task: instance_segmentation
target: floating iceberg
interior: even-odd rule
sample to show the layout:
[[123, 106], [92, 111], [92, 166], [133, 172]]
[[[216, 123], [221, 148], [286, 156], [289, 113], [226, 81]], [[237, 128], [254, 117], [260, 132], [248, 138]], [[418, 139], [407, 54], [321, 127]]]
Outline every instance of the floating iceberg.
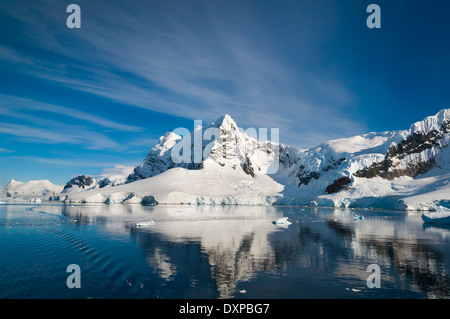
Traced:
[[425, 223], [450, 223], [450, 209], [444, 207], [438, 206], [435, 211], [423, 213], [422, 218]]
[[288, 217], [282, 217], [273, 222], [276, 225], [289, 225], [293, 224], [288, 220]]
[[156, 224], [155, 223], [154, 221], [150, 221], [146, 222], [140, 222], [135, 224], [135, 225], [137, 228], [148, 227], [152, 227]]
[[6, 202], [0, 201], [0, 204], [6, 204]]

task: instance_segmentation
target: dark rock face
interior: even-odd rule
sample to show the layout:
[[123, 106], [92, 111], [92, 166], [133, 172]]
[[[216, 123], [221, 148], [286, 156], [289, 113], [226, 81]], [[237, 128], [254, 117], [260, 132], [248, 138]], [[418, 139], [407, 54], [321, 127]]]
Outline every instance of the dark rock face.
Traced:
[[398, 144], [390, 147], [387, 154], [390, 158], [395, 157], [403, 158], [408, 155], [421, 152], [424, 150], [431, 148], [435, 146], [439, 146], [439, 131], [433, 130], [426, 134], [420, 134], [414, 133], [410, 135], [405, 139]]
[[315, 171], [311, 172], [306, 172], [305, 170], [305, 166], [301, 165], [300, 166], [297, 175], [296, 175], [299, 181], [298, 187], [299, 186], [304, 185], [308, 185], [308, 184], [312, 178], [313, 180], [313, 178], [317, 180], [320, 176], [320, 174], [319, 173]]
[[253, 177], [255, 176], [253, 167], [252, 166], [250, 159], [247, 156], [244, 163], [242, 167], [244, 172], [248, 175], [252, 176]]
[[391, 171], [387, 172], [384, 177], [385, 178], [389, 180], [391, 180], [397, 177], [404, 176], [415, 177], [419, 175], [424, 174], [431, 170], [434, 167], [436, 167], [436, 162], [434, 158], [429, 159], [431, 160], [414, 163], [416, 164], [409, 163], [407, 168], [405, 169], [398, 169]]
[[291, 167], [298, 162], [297, 161], [295, 157], [296, 156], [291, 156], [290, 153], [289, 148], [288, 148], [280, 143], [278, 151], [279, 159], [279, 164], [285, 168], [287, 168]]
[[175, 163], [170, 159], [164, 161], [153, 154], [149, 154], [145, 160], [145, 164], [152, 168], [152, 172], [146, 172], [142, 171], [143, 164], [134, 168], [133, 172], [127, 177], [126, 183], [130, 183], [139, 180], [155, 176], [171, 168], [175, 167]]
[[365, 178], [372, 178], [385, 175], [384, 174], [385, 171], [386, 173], [390, 166], [390, 160], [386, 157], [385, 160], [381, 162], [375, 163], [374, 163], [370, 166], [364, 169], [358, 171], [354, 174], [356, 177]]
[[347, 159], [345, 158], [339, 158], [341, 159], [337, 160], [332, 159], [330, 163], [324, 167], [319, 171], [315, 171], [309, 172], [305, 171], [305, 166], [301, 165], [299, 167], [296, 177], [297, 177], [299, 181], [298, 186], [304, 185], [308, 185], [308, 184], [311, 180], [312, 179], [319, 179], [321, 175], [321, 172], [326, 172], [330, 170], [336, 169]]
[[84, 189], [85, 188], [92, 185], [94, 181], [92, 177], [84, 175], [79, 175], [69, 181], [64, 187], [63, 192], [68, 189], [74, 186], [74, 185]]
[[335, 180], [334, 182], [326, 187], [326, 193], [330, 194], [339, 192], [341, 190], [347, 185], [351, 183], [351, 179], [347, 176], [344, 176], [340, 178]]
[[355, 173], [356, 177], [368, 178], [381, 177], [386, 179], [391, 180], [397, 177], [406, 176], [411, 177], [415, 177], [421, 174], [424, 174], [437, 165], [434, 158], [429, 159], [431, 160], [414, 163], [409, 163], [407, 168], [401, 169], [392, 169], [392, 161], [387, 156], [384, 161], [377, 163], [373, 164], [367, 168], [359, 171]]
[[322, 169], [322, 171], [326, 172], [330, 170], [338, 168], [346, 159], [347, 158], [340, 158], [339, 160], [335, 160], [333, 159], [331, 163]]
[[145, 179], [146, 177], [138, 168], [137, 166], [133, 171], [127, 178], [126, 183], [130, 183], [138, 180]]
[[103, 179], [98, 182], [99, 188], [103, 188], [109, 185], [112, 185], [111, 181], [109, 179], [105, 178]]

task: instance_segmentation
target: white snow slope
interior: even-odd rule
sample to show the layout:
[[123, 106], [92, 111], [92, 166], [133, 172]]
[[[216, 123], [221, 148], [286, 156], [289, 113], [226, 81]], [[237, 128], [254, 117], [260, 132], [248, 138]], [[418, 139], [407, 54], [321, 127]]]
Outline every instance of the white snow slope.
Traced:
[[179, 167], [170, 169], [165, 172], [153, 177], [105, 189], [93, 189], [81, 192], [71, 193], [67, 196], [66, 202], [89, 203], [141, 203], [147, 196], [153, 196], [159, 204], [213, 204], [272, 205], [281, 195], [283, 187], [268, 176], [262, 175], [253, 178], [243, 172], [238, 172], [228, 167], [221, 167], [215, 163], [208, 161], [202, 170], [189, 170]]

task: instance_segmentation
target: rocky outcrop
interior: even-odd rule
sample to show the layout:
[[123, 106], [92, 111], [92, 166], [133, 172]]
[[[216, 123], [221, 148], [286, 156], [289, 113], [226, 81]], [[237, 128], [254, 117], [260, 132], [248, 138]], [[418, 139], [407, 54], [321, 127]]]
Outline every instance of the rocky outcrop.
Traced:
[[[311, 180], [313, 179], [317, 180], [322, 176], [320, 175], [331, 170], [334, 170], [338, 168], [346, 159], [347, 158], [341, 158], [338, 160], [336, 160], [332, 157], [329, 161], [320, 168], [316, 170], [308, 171], [305, 166], [306, 165], [301, 164], [298, 168], [296, 175], [295, 175], [298, 179], [298, 186], [304, 185], [308, 185]], [[326, 161], [321, 161], [324, 162]]]
[[340, 178], [335, 180], [333, 183], [327, 186], [325, 192], [328, 194], [336, 193], [343, 189], [346, 186], [351, 183], [351, 179], [347, 176], [344, 176]]
[[64, 187], [62, 193], [67, 193], [69, 189], [73, 188], [74, 187], [85, 189], [91, 187], [95, 182], [95, 181], [92, 177], [85, 175], [79, 175], [69, 181]]
[[247, 174], [253, 177], [255, 176], [254, 170], [251, 163], [249, 157], [248, 159], [248, 156], [243, 164], [243, 171]]

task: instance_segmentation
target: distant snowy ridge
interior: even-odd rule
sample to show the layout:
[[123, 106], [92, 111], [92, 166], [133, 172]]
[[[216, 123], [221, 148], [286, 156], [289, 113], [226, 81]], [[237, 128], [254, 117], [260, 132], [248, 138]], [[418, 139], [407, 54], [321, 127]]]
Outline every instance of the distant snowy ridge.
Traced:
[[53, 184], [47, 180], [37, 180], [26, 182], [15, 181], [13, 178], [9, 183], [4, 186], [0, 186], [0, 198], [5, 199], [13, 200], [19, 198], [25, 198], [36, 201], [36, 199], [45, 198], [59, 194], [62, 190], [63, 186]]
[[12, 179], [6, 186], [0, 186], [0, 199], [21, 200], [36, 202], [36, 200], [45, 200], [58, 201], [65, 198], [66, 194], [92, 189], [106, 188], [123, 184], [126, 182], [127, 176], [134, 168], [121, 165], [117, 165], [114, 167], [106, 170], [99, 175], [93, 177], [85, 175], [77, 175], [64, 185], [55, 185], [47, 180], [37, 180], [25, 182], [19, 182]]

